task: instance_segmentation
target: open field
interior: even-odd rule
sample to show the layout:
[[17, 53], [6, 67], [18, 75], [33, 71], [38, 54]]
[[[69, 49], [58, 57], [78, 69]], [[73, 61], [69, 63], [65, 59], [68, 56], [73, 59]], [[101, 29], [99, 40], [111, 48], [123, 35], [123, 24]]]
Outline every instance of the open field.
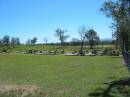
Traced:
[[[104, 88], [108, 86], [105, 83], [128, 76], [128, 73], [126, 67], [122, 65], [122, 61], [121, 57], [112, 57], [98, 56], [92, 57], [88, 56], [84, 57], [78, 56], [70, 56], [56, 55], [52, 56], [46, 55], [25, 55], [15, 54], [1, 54], [0, 57], [0, 85], [34, 85], [39, 87], [43, 93], [41, 97], [87, 97], [91, 96], [89, 94], [93, 92], [97, 89], [100, 88]], [[120, 97], [126, 97], [124, 96], [117, 96]]]

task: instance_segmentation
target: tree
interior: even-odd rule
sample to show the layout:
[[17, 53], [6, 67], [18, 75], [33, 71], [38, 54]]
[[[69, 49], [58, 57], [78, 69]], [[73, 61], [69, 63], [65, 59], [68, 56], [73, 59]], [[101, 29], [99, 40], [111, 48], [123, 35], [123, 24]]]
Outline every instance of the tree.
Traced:
[[0, 47], [2, 44], [2, 39], [0, 39]]
[[83, 49], [84, 41], [86, 37], [86, 35], [88, 31], [85, 26], [81, 26], [78, 32], [79, 32], [81, 44], [79, 45], [81, 46], [80, 49], [80, 53], [83, 53]]
[[122, 51], [128, 51], [128, 45], [130, 44], [128, 44], [130, 40], [130, 0], [118, 0], [114, 2], [110, 0], [106, 2], [105, 2], [102, 7], [101, 10], [107, 17], [111, 17], [113, 20], [112, 31], [113, 29], [113, 36], [117, 38], [116, 39], [119, 43], [121, 47]]
[[14, 45], [19, 45], [20, 43], [20, 39], [17, 37], [12, 37], [11, 39], [11, 43], [14, 47]]
[[64, 48], [63, 47], [64, 47], [64, 43], [69, 36], [70, 35], [66, 35], [64, 34], [68, 31], [67, 30], [63, 30], [59, 28], [58, 27], [55, 31], [55, 33], [56, 31], [55, 36], [59, 38], [61, 44], [61, 48], [63, 48], [63, 50], [64, 52]]
[[36, 44], [37, 40], [37, 38], [35, 37], [31, 40], [31, 44], [34, 44], [32, 45]]
[[27, 39], [26, 44], [29, 45], [31, 44], [31, 39]]
[[97, 46], [97, 50], [98, 48], [98, 46], [100, 42], [100, 40], [99, 36], [96, 36], [95, 38], [95, 42]]
[[10, 42], [10, 37], [7, 35], [5, 35], [2, 39], [2, 44], [5, 46], [9, 46]]
[[93, 49], [93, 48], [95, 45], [96, 40], [98, 37], [97, 32], [92, 29], [88, 29], [90, 30], [86, 33], [86, 37], [89, 43], [91, 49]]

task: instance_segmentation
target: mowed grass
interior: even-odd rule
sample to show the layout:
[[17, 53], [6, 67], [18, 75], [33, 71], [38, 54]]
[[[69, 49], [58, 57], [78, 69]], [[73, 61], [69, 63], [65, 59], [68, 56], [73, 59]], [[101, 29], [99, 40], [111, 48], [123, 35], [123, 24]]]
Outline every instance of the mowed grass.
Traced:
[[70, 56], [56, 55], [52, 56], [46, 55], [25, 55], [15, 54], [17, 55], [11, 54], [3, 54], [5, 55], [0, 55], [0, 84], [3, 85], [16, 85], [14, 84], [21, 85], [36, 85], [41, 88], [42, 92], [43, 90], [43, 95], [46, 97], [89, 97], [89, 94], [99, 88], [105, 88], [106, 86], [104, 83], [110, 82], [116, 79], [120, 79], [120, 78], [128, 76], [128, 73], [126, 67], [122, 65], [122, 59], [121, 57], [117, 57], [97, 56], [91, 57], [87, 56], [83, 57], [79, 56]]

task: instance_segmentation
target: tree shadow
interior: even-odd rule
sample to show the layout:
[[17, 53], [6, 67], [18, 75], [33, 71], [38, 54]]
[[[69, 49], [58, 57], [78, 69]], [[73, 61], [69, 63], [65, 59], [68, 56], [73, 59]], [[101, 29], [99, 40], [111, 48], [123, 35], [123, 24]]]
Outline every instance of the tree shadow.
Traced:
[[91, 97], [117, 97], [118, 94], [120, 97], [130, 97], [130, 77], [126, 77], [128, 78], [124, 78], [119, 80], [115, 80], [109, 83], [103, 83], [107, 85], [107, 88], [99, 88], [97, 89], [93, 92], [88, 95]]

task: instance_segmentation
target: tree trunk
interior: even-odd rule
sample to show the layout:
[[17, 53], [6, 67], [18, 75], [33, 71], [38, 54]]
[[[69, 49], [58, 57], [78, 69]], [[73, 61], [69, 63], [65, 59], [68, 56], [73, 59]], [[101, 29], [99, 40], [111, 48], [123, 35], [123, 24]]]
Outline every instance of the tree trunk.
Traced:
[[129, 48], [128, 41], [128, 36], [124, 38], [123, 39], [123, 51], [128, 52]]
[[83, 50], [83, 41], [82, 39], [80, 51], [82, 52]]

